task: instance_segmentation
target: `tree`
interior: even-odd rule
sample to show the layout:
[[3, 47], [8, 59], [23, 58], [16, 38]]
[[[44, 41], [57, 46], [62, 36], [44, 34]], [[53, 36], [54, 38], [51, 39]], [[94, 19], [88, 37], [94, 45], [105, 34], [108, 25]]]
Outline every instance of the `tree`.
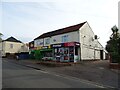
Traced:
[[0, 34], [0, 41], [1, 43], [2, 39], [1, 37], [4, 35], [1, 33]]
[[115, 26], [114, 25], [111, 29], [112, 31], [112, 35], [111, 33], [110, 39], [107, 43], [106, 48], [107, 51], [109, 52], [112, 59], [112, 62], [115, 62], [120, 63], [120, 33], [118, 32], [118, 28]]

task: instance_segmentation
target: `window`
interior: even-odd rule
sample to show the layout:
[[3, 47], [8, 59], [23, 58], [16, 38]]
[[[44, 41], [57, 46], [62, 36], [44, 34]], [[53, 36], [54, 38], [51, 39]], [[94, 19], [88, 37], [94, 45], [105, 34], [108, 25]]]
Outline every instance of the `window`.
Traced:
[[50, 38], [49, 38], [45, 40], [45, 44], [50, 44]]
[[12, 49], [13, 48], [13, 44], [10, 44], [10, 48]]
[[65, 43], [63, 42], [68, 42], [68, 35], [64, 35], [63, 37], [62, 35], [62, 42]]
[[43, 41], [38, 41], [37, 44], [37, 46], [39, 46], [43, 45]]

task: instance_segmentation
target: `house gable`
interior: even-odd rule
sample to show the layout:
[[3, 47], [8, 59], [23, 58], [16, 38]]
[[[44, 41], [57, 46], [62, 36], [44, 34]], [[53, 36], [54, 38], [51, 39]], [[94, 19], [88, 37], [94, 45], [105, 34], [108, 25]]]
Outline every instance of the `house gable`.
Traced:
[[5, 40], [2, 41], [14, 42], [21, 43], [22, 43], [22, 42], [13, 37], [10, 37]]

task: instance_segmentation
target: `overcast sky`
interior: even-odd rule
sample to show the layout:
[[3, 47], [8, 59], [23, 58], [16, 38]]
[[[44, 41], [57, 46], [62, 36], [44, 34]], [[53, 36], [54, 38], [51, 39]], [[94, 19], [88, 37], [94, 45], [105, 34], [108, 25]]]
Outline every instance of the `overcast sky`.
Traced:
[[56, 0], [26, 0], [19, 2], [21, 1], [17, 0], [17, 2], [14, 1], [16, 0], [2, 0], [2, 2], [0, 4], [0, 11], [1, 9], [0, 18], [0, 27], [2, 27], [0, 30], [0, 32], [2, 32], [4, 36], [3, 39], [5, 39], [11, 36], [12, 36], [22, 41], [23, 42], [28, 42], [32, 40], [42, 34], [46, 32], [55, 30], [69, 26], [81, 23], [85, 21], [89, 21], [88, 22], [95, 34], [99, 36], [100, 38], [99, 40], [102, 45], [105, 46], [107, 41], [109, 40], [109, 36], [111, 35], [111, 27], [113, 27], [115, 25], [119, 26], [118, 25], [118, 1], [120, 0], [58, 0], [60, 1]]

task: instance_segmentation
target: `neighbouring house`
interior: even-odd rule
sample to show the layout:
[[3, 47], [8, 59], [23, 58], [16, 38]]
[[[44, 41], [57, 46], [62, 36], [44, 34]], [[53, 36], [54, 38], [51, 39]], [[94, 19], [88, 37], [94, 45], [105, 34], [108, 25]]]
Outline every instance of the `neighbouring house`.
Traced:
[[28, 52], [29, 51], [27, 46], [25, 44], [13, 37], [11, 37], [7, 38], [7, 39], [2, 41], [1, 43], [2, 49], [2, 57], [7, 57], [9, 55], [15, 55], [17, 53], [24, 52]]
[[34, 39], [34, 49], [36, 49], [40, 51], [42, 55], [42, 59], [44, 58], [51, 57], [54, 59], [52, 60], [63, 62], [77, 62], [81, 60], [92, 60], [105, 59], [105, 51], [104, 47], [100, 44], [98, 40], [98, 36], [96, 35], [95, 35], [87, 21], [76, 25], [75, 25], [64, 28], [49, 32], [45, 33]]

